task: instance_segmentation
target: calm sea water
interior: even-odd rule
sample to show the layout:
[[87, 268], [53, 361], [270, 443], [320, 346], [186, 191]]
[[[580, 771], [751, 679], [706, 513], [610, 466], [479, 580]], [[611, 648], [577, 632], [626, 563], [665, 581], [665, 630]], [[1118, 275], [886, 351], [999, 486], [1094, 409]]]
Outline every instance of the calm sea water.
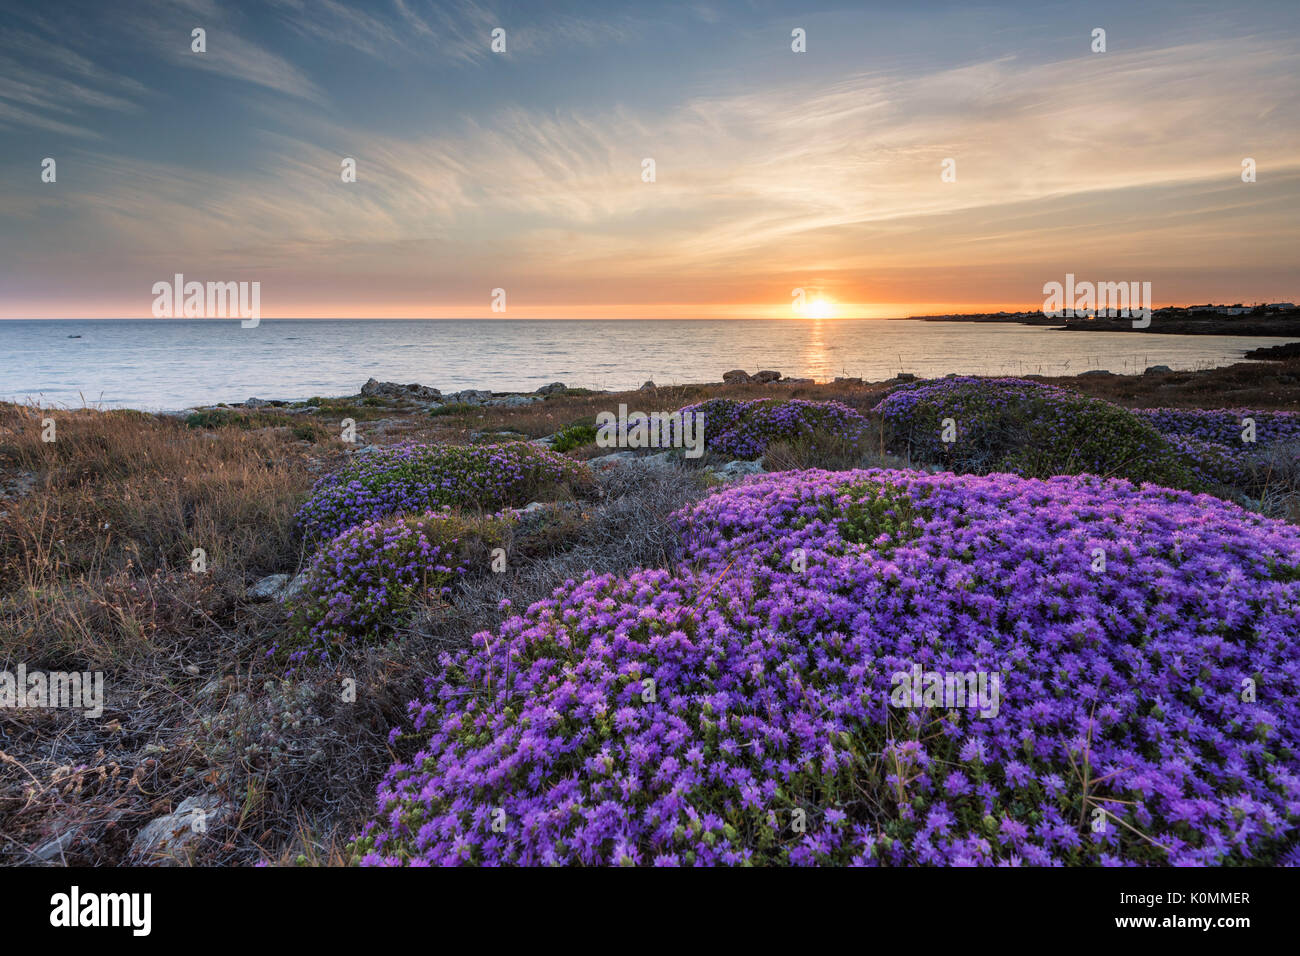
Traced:
[[1119, 333], [1066, 333], [1038, 327], [852, 319], [829, 320], [263, 320], [257, 328], [243, 329], [237, 320], [0, 320], [0, 399], [38, 402], [46, 407], [91, 405], [159, 410], [259, 398], [295, 399], [356, 393], [366, 378], [431, 385], [446, 391], [474, 387], [527, 392], [556, 379], [572, 386], [614, 389], [636, 388], [649, 378], [661, 385], [716, 381], [729, 369], [776, 369], [788, 376], [826, 380], [843, 375], [881, 381], [902, 370], [929, 377], [953, 372], [973, 374], [1072, 374], [1091, 369], [1131, 373], [1159, 363], [1179, 370], [1228, 365], [1252, 347], [1282, 343], [1283, 339]]

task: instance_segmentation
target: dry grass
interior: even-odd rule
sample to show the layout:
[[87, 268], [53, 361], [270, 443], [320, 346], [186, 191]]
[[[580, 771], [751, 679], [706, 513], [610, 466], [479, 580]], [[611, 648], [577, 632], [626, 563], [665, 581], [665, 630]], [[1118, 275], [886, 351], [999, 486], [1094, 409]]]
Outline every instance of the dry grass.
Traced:
[[[112, 411], [39, 412], [30, 408], [0, 405], [0, 670], [103, 671], [106, 709], [98, 720], [70, 710], [2, 709], [0, 718], [0, 862], [35, 864], [34, 851], [57, 836], [70, 837], [47, 862], [91, 865], [151, 862], [131, 856], [132, 841], [145, 824], [191, 796], [216, 792], [234, 807], [232, 819], [197, 842], [184, 861], [198, 864], [341, 863], [347, 842], [373, 809], [374, 787], [394, 757], [387, 735], [422, 689], [430, 659], [501, 619], [502, 596], [524, 605], [588, 569], [624, 571], [636, 564], [667, 563], [675, 545], [665, 517], [705, 488], [698, 475], [665, 469], [636, 482], [619, 473], [602, 477], [598, 500], [530, 516], [515, 536], [509, 573], [482, 575], [452, 605], [438, 608], [386, 646], [352, 648], [330, 664], [301, 668], [289, 682], [265, 653], [288, 625], [282, 605], [248, 601], [245, 588], [264, 574], [296, 571], [305, 561], [291, 518], [316, 475], [342, 461], [342, 445], [299, 441], [284, 427], [194, 429], [174, 420]], [[413, 411], [381, 437], [447, 440], [455, 430]], [[42, 418], [54, 417], [57, 441], [41, 441]], [[207, 571], [191, 571], [191, 551], [206, 549]], [[344, 696], [345, 681], [356, 687], [355, 700]]]
[[1248, 407], [1257, 410], [1300, 410], [1300, 358], [1281, 361], [1250, 361], [1216, 369], [1145, 375], [1061, 377], [1050, 378], [1032, 377], [1066, 387], [1128, 407], [1142, 408], [1159, 407], [1211, 408]]

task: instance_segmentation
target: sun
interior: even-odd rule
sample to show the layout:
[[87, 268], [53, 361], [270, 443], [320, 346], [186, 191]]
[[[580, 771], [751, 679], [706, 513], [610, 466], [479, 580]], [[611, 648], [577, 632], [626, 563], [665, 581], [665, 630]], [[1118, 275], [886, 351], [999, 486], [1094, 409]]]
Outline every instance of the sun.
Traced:
[[833, 316], [834, 310], [833, 304], [823, 298], [819, 298], [810, 302], [807, 313], [810, 317], [821, 319], [829, 318]]

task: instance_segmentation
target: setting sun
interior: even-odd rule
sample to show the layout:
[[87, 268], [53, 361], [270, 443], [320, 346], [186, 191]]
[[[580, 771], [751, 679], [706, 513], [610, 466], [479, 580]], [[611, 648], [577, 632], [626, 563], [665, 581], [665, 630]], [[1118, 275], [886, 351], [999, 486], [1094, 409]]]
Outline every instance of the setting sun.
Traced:
[[813, 301], [809, 306], [807, 312], [810, 317], [821, 319], [833, 317], [834, 311], [834, 307], [829, 301], [820, 298]]

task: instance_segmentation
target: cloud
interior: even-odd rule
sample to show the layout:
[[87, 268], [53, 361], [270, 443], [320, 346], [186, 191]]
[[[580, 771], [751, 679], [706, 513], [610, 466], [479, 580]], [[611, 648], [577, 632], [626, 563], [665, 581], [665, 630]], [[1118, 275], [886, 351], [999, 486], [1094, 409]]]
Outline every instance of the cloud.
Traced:
[[[535, 296], [654, 302], [673, 295], [704, 302], [788, 295], [790, 281], [811, 276], [849, 295], [896, 294], [909, 283], [947, 292], [980, 283], [1011, 290], [1069, 261], [1194, 269], [1230, 257], [1248, 278], [1252, 254], [1272, 276], [1293, 268], [1296, 231], [1278, 201], [1300, 195], [1294, 41], [1245, 36], [1039, 64], [1010, 56], [920, 73], [869, 72], [688, 95], [654, 110], [497, 107], [395, 135], [363, 130], [267, 97], [255, 104], [264, 121], [252, 166], [219, 173], [91, 154], [80, 157], [84, 184], [62, 186], [58, 201], [78, 218], [64, 236], [21, 204], [43, 249], [62, 241], [90, 281], [143, 280], [201, 268], [224, 277], [280, 278], [284, 297], [351, 291], [355, 301], [478, 301], [493, 284], [523, 287]], [[464, 47], [463, 63], [484, 56], [490, 13], [464, 18], [455, 33], [425, 7], [399, 1], [393, 7], [409, 46], [430, 35]], [[319, 93], [287, 63], [213, 29], [208, 50], [221, 45], [244, 71], [261, 62], [262, 86], [310, 99]], [[390, 20], [325, 4], [313, 34], [382, 53], [389, 41]], [[1244, 155], [1260, 161], [1261, 183], [1247, 187], [1237, 176]], [[342, 157], [358, 160], [358, 183], [340, 182]], [[641, 160], [656, 160], [657, 182], [641, 182]], [[957, 182], [941, 182], [940, 163], [956, 160]], [[1202, 232], [1241, 241], [1226, 252]], [[286, 15], [307, 16], [313, 8], [285, 2]]]
[[506, 56], [535, 58], [571, 52], [575, 49], [627, 42], [636, 33], [635, 22], [627, 17], [595, 19], [552, 12], [539, 5], [523, 14], [498, 12], [493, 7], [468, 0], [393, 0], [391, 16], [350, 6], [331, 0], [276, 0], [282, 21], [300, 34], [329, 45], [347, 47], [388, 63], [401, 56], [426, 62], [442, 61], [454, 65], [474, 65], [495, 56], [490, 47], [493, 29], [506, 29]]

